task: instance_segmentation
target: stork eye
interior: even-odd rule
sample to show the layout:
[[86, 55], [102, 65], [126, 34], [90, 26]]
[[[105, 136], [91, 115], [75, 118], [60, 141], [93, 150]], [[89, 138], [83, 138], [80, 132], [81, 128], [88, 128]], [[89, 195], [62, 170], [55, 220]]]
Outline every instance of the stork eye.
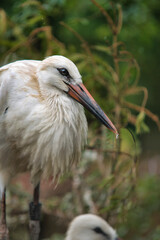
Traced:
[[97, 233], [102, 233], [103, 232], [101, 228], [99, 227], [95, 227], [93, 230]]
[[96, 227], [92, 230], [98, 234], [102, 234], [104, 236], [109, 240], [110, 238], [108, 234], [103, 231], [100, 227]]
[[67, 69], [65, 68], [57, 68], [57, 69], [60, 73], [60, 74], [64, 76], [69, 77], [69, 73]]

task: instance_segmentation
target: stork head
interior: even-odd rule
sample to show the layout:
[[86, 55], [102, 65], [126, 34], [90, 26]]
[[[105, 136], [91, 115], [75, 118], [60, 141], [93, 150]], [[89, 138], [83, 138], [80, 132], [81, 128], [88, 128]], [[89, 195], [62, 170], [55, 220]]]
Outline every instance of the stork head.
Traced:
[[67, 94], [81, 104], [87, 109], [97, 118], [109, 129], [117, 135], [119, 135], [118, 134], [117, 130], [113, 124], [107, 116], [93, 98], [83, 84], [81, 76], [75, 64], [67, 58], [62, 56], [56, 55], [49, 57], [42, 61], [39, 67], [38, 72], [38, 79], [47, 87], [49, 91], [52, 91], [52, 88], [55, 87], [61, 91], [65, 92]]
[[91, 214], [85, 214], [77, 217], [72, 221], [69, 228], [67, 232], [66, 240], [118, 240], [119, 239], [116, 232], [106, 221], [99, 217], [95, 215]]

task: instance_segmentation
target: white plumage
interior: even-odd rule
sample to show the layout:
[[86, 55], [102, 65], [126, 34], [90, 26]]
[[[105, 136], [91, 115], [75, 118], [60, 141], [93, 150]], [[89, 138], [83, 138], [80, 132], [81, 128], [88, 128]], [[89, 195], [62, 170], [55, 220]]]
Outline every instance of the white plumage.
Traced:
[[92, 214], [85, 214], [77, 217], [72, 221], [67, 232], [67, 234], [65, 240], [118, 240], [118, 237], [116, 231], [103, 219], [102, 218]]
[[48, 176], [52, 175], [56, 176], [66, 171], [70, 166], [73, 161], [78, 161], [80, 157], [81, 147], [86, 143], [87, 128], [87, 124], [84, 112], [83, 107], [69, 96], [61, 90], [67, 91], [68, 87], [61, 80], [62, 77], [55, 68], [67, 66], [68, 71], [71, 71], [75, 82], [82, 83], [81, 77], [75, 65], [66, 58], [58, 56], [47, 58], [43, 62], [28, 60], [15, 62], [5, 66], [0, 69], [0, 155], [0, 177], [1, 191], [7, 185], [11, 177], [20, 172], [30, 170], [32, 181], [35, 185], [39, 181], [41, 175]]

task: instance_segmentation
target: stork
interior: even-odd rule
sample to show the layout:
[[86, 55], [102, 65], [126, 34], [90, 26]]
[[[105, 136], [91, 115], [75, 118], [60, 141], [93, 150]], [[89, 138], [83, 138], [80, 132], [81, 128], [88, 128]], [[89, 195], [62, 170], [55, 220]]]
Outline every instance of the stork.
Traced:
[[87, 132], [87, 122], [82, 105], [90, 111], [96, 117], [109, 129], [117, 135], [118, 134], [116, 128], [89, 93], [83, 84], [81, 76], [77, 68], [74, 63], [65, 57], [57, 55], [54, 55], [41, 61], [37, 60], [21, 60], [6, 65], [0, 68], [0, 191], [2, 199], [1, 210], [1, 225], [6, 226], [5, 199], [5, 191], [12, 177], [21, 172], [30, 171], [32, 181], [34, 188], [34, 194], [33, 201], [30, 206], [31, 219], [35, 220], [39, 219], [39, 198], [39, 184], [41, 177], [45, 178], [51, 176], [54, 178], [61, 176], [64, 172], [69, 170], [72, 164], [79, 161], [81, 154], [81, 150], [86, 142]]
[[83, 214], [74, 218], [69, 227], [67, 232], [65, 240], [118, 240], [119, 239], [116, 232], [105, 220], [98, 216], [91, 214]]

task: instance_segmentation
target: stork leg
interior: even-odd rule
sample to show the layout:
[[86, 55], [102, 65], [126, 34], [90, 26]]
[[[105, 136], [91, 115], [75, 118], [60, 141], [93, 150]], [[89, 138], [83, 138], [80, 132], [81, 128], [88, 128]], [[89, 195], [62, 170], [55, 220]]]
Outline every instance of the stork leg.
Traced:
[[41, 207], [41, 203], [39, 203], [39, 197], [40, 183], [34, 188], [33, 197], [33, 201], [29, 204], [30, 216], [30, 221], [29, 226], [30, 230], [31, 240], [37, 240], [39, 239], [40, 229], [40, 221]]
[[1, 213], [0, 228], [0, 240], [8, 240], [9, 238], [9, 233], [6, 222], [6, 190], [5, 188], [2, 194], [1, 205]]

